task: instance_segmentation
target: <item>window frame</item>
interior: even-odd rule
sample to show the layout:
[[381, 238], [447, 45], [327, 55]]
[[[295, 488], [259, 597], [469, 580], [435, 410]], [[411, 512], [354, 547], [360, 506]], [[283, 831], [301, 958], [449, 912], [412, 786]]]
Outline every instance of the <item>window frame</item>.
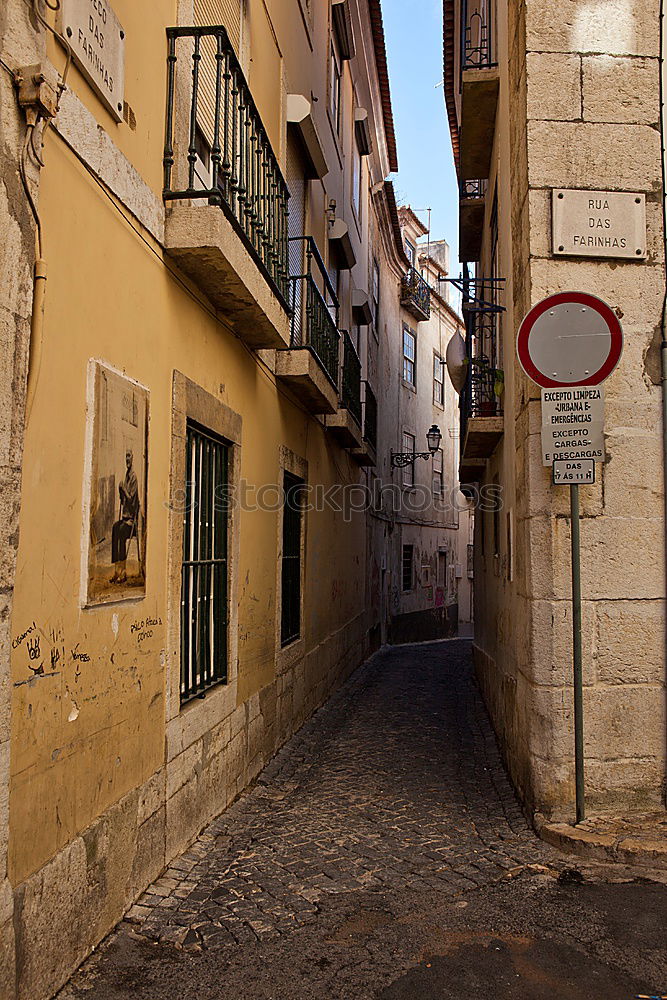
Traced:
[[374, 334], [377, 340], [379, 340], [380, 310], [380, 271], [379, 262], [377, 258], [373, 256], [371, 268], [371, 294], [373, 306], [373, 316], [372, 325]]
[[333, 128], [336, 136], [340, 137], [341, 130], [343, 89], [342, 85], [343, 69], [343, 62], [341, 58], [335, 34], [332, 30], [330, 40], [330, 77], [329, 112]]
[[[239, 639], [238, 611], [240, 540], [240, 506], [236, 487], [240, 481], [241, 461], [242, 416], [181, 372], [175, 369], [173, 373], [171, 408], [171, 454], [169, 480], [174, 487], [168, 503], [167, 602], [166, 615], [167, 633], [165, 639], [168, 676], [165, 709], [166, 721], [177, 744], [186, 728], [192, 725], [191, 717], [193, 713], [202, 719], [197, 724], [205, 728], [231, 712], [236, 707]], [[227, 644], [227, 681], [208, 688], [205, 698], [194, 698], [182, 703], [180, 698], [181, 660], [181, 590], [185, 492], [180, 488], [186, 479], [186, 429], [188, 419], [211, 431], [228, 443], [227, 541], [228, 545], [227, 581], [228, 605]]]
[[[229, 483], [230, 441], [189, 417], [186, 421], [185, 491], [186, 497], [183, 514], [181, 589], [180, 701], [182, 706], [217, 685], [228, 681], [228, 665], [229, 587], [228, 583], [229, 521], [227, 506]], [[200, 658], [202, 643], [208, 647], [206, 664]], [[222, 477], [216, 478], [217, 461], [222, 463]], [[216, 528], [220, 529], [222, 545], [216, 535]], [[185, 636], [187, 620], [190, 624]], [[222, 512], [220, 500], [224, 497]]]
[[405, 253], [410, 265], [410, 267], [415, 268], [416, 258], [417, 252], [416, 245], [411, 242], [406, 236], [404, 239], [404, 247]]
[[[442, 448], [438, 448], [432, 458], [432, 487], [433, 495], [441, 498], [444, 494], [444, 453]], [[440, 467], [436, 469], [436, 459], [439, 459], [439, 463]], [[436, 489], [436, 477], [438, 477], [438, 484], [439, 488]]]
[[352, 140], [351, 173], [351, 203], [356, 216], [357, 222], [361, 225], [362, 217], [362, 190], [363, 168], [363, 158], [360, 151], [355, 137], [353, 136]]
[[[404, 383], [416, 389], [417, 344], [417, 337], [416, 333], [407, 323], [403, 323], [402, 350], [402, 378]], [[411, 357], [406, 351], [406, 336], [412, 340], [413, 348], [413, 356]]]
[[[433, 404], [444, 409], [445, 401], [444, 363], [441, 356], [436, 352], [434, 352], [433, 377]], [[440, 392], [437, 396], [436, 389], [439, 385]], [[440, 378], [436, 378], [436, 372], [439, 372]], [[437, 398], [439, 394], [441, 398]]]
[[[402, 467], [402, 485], [406, 488], [414, 488], [415, 482], [415, 461], [411, 462]], [[409, 453], [415, 454], [416, 450], [416, 435], [411, 432], [403, 430], [402, 435], [402, 452]]]

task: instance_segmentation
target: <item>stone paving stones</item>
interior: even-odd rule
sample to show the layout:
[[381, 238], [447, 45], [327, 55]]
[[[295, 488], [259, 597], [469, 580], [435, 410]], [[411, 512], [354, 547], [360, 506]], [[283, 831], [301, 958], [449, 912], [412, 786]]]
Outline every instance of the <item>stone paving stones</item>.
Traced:
[[135, 934], [186, 949], [218, 949], [279, 936], [317, 918], [319, 899], [336, 894], [411, 888], [433, 889], [451, 896], [507, 878], [511, 871], [554, 860], [556, 853], [536, 839], [526, 822], [503, 769], [492, 729], [472, 677], [468, 642], [447, 642], [383, 650], [364, 665], [273, 759], [252, 788], [215, 820], [180, 858], [176, 858], [125, 917]]

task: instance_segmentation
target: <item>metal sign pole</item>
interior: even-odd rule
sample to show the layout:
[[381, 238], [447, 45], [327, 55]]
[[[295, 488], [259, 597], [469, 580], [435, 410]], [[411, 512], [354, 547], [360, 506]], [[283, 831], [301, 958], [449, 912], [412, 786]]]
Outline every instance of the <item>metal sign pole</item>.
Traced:
[[583, 708], [582, 639], [581, 577], [580, 572], [580, 533], [579, 488], [578, 484], [571, 484], [570, 489], [572, 586], [573, 665], [573, 671], [575, 742], [576, 821], [578, 824], [585, 819], [584, 758]]

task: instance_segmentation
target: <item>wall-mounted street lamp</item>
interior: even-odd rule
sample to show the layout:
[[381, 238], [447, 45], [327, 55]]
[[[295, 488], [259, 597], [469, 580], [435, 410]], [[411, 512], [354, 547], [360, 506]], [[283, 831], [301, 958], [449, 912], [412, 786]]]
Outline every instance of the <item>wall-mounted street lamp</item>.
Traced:
[[428, 452], [394, 452], [393, 449], [390, 453], [390, 460], [391, 468], [400, 467], [404, 467], [414, 463], [415, 459], [420, 458], [427, 460], [432, 457], [439, 449], [442, 436], [441, 432], [438, 426], [434, 424], [429, 429], [427, 433]]

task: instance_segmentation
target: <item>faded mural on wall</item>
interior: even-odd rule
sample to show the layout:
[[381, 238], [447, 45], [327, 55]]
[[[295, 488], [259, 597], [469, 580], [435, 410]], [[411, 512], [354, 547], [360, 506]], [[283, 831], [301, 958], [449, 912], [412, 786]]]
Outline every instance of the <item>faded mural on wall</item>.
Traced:
[[148, 391], [128, 378], [96, 362], [92, 374], [92, 444], [89, 508], [89, 535], [86, 604], [96, 604], [145, 597], [146, 508], [148, 409]]

